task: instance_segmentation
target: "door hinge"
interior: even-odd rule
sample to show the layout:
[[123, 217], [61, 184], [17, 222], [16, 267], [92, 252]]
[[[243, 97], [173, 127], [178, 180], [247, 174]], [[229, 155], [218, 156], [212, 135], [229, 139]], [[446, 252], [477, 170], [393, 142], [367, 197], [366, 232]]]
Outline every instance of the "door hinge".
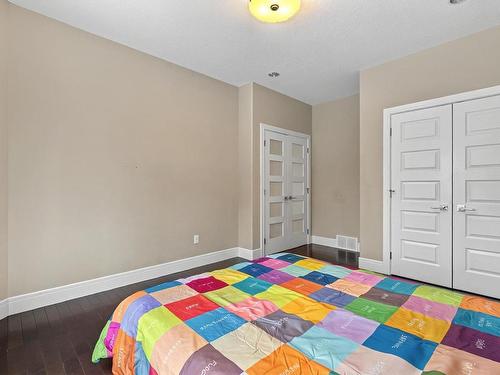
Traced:
[[264, 240], [264, 246], [267, 242], [266, 238], [265, 237]]
[[390, 197], [391, 199], [393, 196], [393, 195], [396, 191], [393, 189], [389, 189]]
[[306, 190], [308, 195], [310, 192], [310, 188], [307, 188]]
[[311, 234], [310, 233], [310, 229], [307, 229], [307, 235]]
[[392, 260], [392, 250], [390, 253], [390, 260]]
[[393, 134], [393, 130], [391, 126], [390, 131], [390, 136], [391, 138]]
[[310, 150], [308, 146], [307, 148], [307, 152], [309, 155]]
[[266, 195], [266, 189], [264, 189], [263, 192], [264, 195]]
[[266, 147], [266, 140], [264, 140], [264, 147]]

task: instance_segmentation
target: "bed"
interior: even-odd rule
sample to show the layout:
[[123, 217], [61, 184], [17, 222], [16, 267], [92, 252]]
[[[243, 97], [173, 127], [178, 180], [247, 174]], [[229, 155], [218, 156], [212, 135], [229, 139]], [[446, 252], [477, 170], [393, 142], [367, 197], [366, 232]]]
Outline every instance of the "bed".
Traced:
[[243, 374], [255, 375], [270, 374], [290, 375], [305, 374], [500, 374], [500, 302], [360, 270], [355, 270], [288, 253], [280, 253], [220, 270], [162, 284], [133, 294], [120, 303], [105, 326], [93, 352], [93, 362], [112, 357], [114, 374], [184, 374], [188, 375]]

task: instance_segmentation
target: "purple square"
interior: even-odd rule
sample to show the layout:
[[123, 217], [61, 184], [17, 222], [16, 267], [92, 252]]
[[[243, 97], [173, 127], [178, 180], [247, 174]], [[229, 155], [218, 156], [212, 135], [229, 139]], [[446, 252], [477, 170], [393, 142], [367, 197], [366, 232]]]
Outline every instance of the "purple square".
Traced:
[[144, 295], [133, 302], [128, 306], [122, 320], [121, 325], [121, 329], [125, 332], [131, 337], [135, 338], [137, 334], [138, 322], [141, 317], [149, 311], [158, 307], [162, 305], [156, 299], [149, 295]]
[[256, 263], [261, 263], [271, 259], [273, 258], [266, 257], [262, 257], [257, 259], [256, 259], [251, 262]]
[[317, 301], [322, 302], [339, 307], [343, 307], [347, 305], [357, 298], [350, 295], [334, 289], [330, 288], [323, 288], [309, 295], [309, 297], [314, 299]]
[[325, 317], [318, 325], [319, 326], [335, 334], [349, 339], [357, 343], [361, 344], [376, 330], [379, 325], [377, 322], [364, 318], [344, 309], [336, 309]]
[[209, 344], [194, 352], [186, 362], [184, 366], [180, 371], [180, 375], [205, 374], [216, 374], [239, 375], [244, 372], [235, 363], [231, 361], [213, 347], [213, 346]]
[[500, 362], [500, 337], [495, 336], [482, 332], [463, 326], [452, 324], [446, 335], [441, 343], [445, 345], [453, 347], [498, 362]]
[[251, 322], [270, 335], [283, 342], [286, 343], [303, 334], [313, 326], [312, 322], [303, 319], [295, 315], [286, 313], [280, 310], [275, 311], [275, 312]]
[[258, 276], [259, 279], [275, 284], [280, 284], [286, 282], [290, 280], [295, 279], [295, 277], [287, 273], [278, 270], [274, 270], [272, 271]]

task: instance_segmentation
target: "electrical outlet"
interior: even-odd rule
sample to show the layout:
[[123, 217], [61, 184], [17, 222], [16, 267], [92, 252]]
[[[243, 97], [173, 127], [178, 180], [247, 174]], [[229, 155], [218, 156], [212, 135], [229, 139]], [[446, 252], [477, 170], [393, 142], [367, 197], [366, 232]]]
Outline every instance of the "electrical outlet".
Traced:
[[197, 234], [196, 233], [193, 237], [193, 243], [195, 244], [199, 244], [199, 235]]

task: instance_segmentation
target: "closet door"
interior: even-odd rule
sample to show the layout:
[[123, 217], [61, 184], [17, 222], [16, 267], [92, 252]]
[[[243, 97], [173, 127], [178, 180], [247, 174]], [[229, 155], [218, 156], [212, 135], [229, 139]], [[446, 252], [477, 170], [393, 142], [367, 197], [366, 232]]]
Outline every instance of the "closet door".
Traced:
[[451, 210], [452, 198], [452, 105], [443, 106], [393, 115], [391, 119], [392, 134], [391, 143], [391, 185], [393, 191], [391, 209], [391, 229], [392, 273], [401, 276], [444, 286], [451, 287], [452, 279], [452, 214]]
[[500, 96], [454, 104], [454, 201], [455, 205], [454, 220], [453, 280], [454, 288], [500, 298]]

